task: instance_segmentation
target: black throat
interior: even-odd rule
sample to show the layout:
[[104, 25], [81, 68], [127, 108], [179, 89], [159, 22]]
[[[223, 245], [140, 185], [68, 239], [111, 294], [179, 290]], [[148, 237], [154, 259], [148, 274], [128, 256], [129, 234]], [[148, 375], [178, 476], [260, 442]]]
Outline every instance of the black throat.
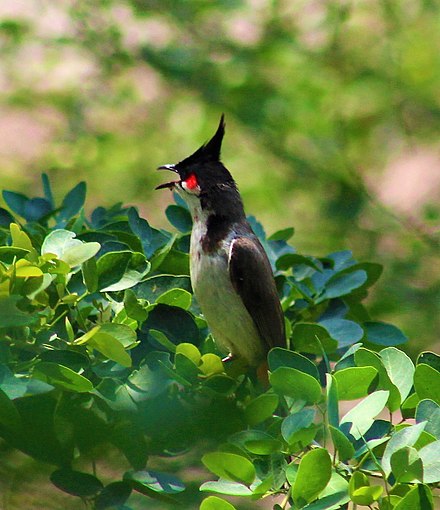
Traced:
[[246, 228], [247, 223], [241, 198], [239, 193], [234, 183], [233, 185], [219, 185], [212, 188], [206, 193], [201, 196], [201, 205], [202, 209], [210, 212], [207, 218], [206, 233], [202, 239], [202, 248], [205, 253], [213, 253], [218, 249], [222, 241], [230, 234], [231, 230], [235, 228], [239, 225]]

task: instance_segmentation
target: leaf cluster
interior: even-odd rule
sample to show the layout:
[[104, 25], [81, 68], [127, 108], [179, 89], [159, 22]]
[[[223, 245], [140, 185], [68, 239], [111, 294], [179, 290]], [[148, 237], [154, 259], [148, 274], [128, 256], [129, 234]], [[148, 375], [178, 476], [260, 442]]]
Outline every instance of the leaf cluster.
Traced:
[[[88, 218], [84, 212], [86, 185], [80, 182], [56, 207], [48, 179], [43, 175], [44, 197], [32, 198], [8, 190], [2, 194], [10, 210], [0, 209], [0, 435], [6, 443], [38, 460], [56, 466], [50, 478], [56, 487], [83, 500], [91, 508], [129, 510], [132, 491], [174, 506], [187, 486], [178, 475], [154, 469], [157, 456], [176, 456], [189, 451], [203, 451], [201, 462], [217, 478], [200, 484], [201, 493], [215, 493], [201, 501], [201, 510], [232, 510], [234, 506], [219, 496], [238, 496], [251, 501], [276, 495], [283, 500], [273, 508], [326, 510], [362, 505], [384, 510], [433, 509], [433, 495], [440, 481], [440, 356], [429, 352], [421, 353], [415, 364], [398, 346], [407, 339], [394, 325], [373, 321], [362, 303], [383, 269], [376, 263], [357, 262], [348, 250], [319, 257], [300, 255], [287, 243], [294, 229], [282, 230], [268, 237], [255, 218], [249, 218], [272, 263], [285, 316], [290, 349], [274, 348], [268, 355], [269, 381], [267, 388], [233, 364], [224, 364], [192, 294], [188, 269], [190, 215], [178, 198], [166, 213], [178, 234], [154, 228], [133, 209], [118, 204], [109, 208], [97, 207]], [[108, 444], [119, 450], [132, 467], [110, 483], [104, 483], [96, 472], [88, 473], [77, 469], [81, 459], [96, 458]]]

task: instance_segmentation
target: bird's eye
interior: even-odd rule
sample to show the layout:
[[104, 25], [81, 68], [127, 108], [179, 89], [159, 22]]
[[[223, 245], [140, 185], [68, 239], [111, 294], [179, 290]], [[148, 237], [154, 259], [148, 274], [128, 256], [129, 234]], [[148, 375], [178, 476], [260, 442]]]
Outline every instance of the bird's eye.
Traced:
[[182, 185], [189, 191], [196, 191], [199, 187], [199, 186], [196, 175], [195, 174], [191, 174], [183, 181]]

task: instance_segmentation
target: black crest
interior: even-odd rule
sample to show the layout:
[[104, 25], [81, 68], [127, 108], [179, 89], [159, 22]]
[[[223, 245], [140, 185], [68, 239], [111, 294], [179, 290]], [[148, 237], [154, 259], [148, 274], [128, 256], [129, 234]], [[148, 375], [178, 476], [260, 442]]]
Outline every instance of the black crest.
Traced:
[[222, 114], [220, 120], [219, 125], [216, 132], [212, 138], [191, 155], [175, 165], [176, 170], [179, 171], [197, 164], [203, 164], [213, 162], [220, 162], [220, 157], [222, 141], [225, 133], [225, 127], [224, 114]]

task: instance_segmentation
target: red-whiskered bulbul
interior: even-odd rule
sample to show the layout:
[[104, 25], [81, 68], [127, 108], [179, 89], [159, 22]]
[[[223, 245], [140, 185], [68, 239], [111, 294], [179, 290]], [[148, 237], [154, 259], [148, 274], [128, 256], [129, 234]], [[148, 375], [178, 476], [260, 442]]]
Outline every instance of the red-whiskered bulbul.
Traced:
[[193, 221], [190, 246], [190, 272], [192, 285], [195, 296], [219, 349], [229, 354], [226, 359], [241, 358], [247, 365], [256, 367], [265, 361], [268, 350], [274, 346], [286, 346], [284, 319], [270, 263], [262, 245], [252, 229], [246, 218], [241, 197], [234, 180], [220, 160], [221, 145], [225, 130], [224, 116], [222, 115], [217, 131], [211, 139], [190, 156], [176, 164], [165, 165], [158, 168], [174, 171], [178, 174], [179, 180], [160, 185], [156, 189], [169, 188], [178, 192], [188, 205]]

